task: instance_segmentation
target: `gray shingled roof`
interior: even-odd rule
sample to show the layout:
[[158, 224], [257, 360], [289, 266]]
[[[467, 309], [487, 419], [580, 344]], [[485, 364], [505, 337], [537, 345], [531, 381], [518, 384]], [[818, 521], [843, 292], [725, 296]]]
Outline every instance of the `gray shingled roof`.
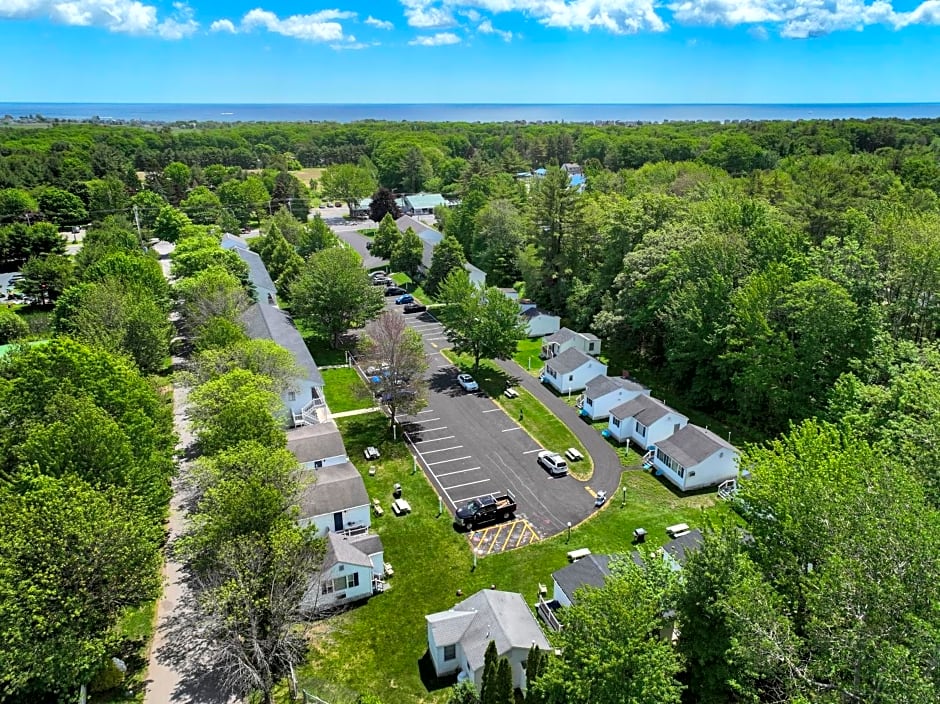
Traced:
[[314, 424], [298, 427], [287, 432], [287, 449], [292, 452], [300, 464], [337, 456], [346, 456], [346, 451], [342, 436], [334, 421]]
[[224, 233], [221, 239], [221, 245], [223, 249], [229, 250], [239, 248], [248, 249], [249, 245], [246, 239], [240, 236], [229, 233]]
[[562, 327], [557, 331], [548, 336], [543, 339], [543, 343], [556, 343], [561, 344], [572, 339], [576, 336], [575, 332], [566, 327]]
[[348, 462], [327, 466], [315, 471], [316, 480], [304, 487], [300, 496], [300, 518], [304, 519], [326, 514], [330, 514], [369, 504], [369, 497], [362, 477], [353, 464]]
[[430, 624], [436, 645], [440, 646], [453, 645], [459, 641], [475, 617], [475, 613], [460, 611], [446, 611], [432, 614], [426, 616], [426, 621]]
[[408, 215], [403, 215], [395, 221], [400, 232], [403, 233], [410, 227], [420, 236], [422, 240], [429, 242], [436, 245], [443, 239], [443, 234], [432, 228], [420, 221]]
[[704, 537], [699, 529], [694, 529], [687, 533], [670, 541], [663, 546], [663, 550], [669, 553], [680, 565], [684, 564], [687, 558], [688, 554], [700, 548], [704, 541]]
[[568, 374], [579, 368], [588, 362], [595, 361], [595, 358], [588, 355], [575, 348], [569, 348], [560, 354], [547, 361], [546, 365], [550, 367], [559, 374]]
[[372, 567], [370, 556], [385, 551], [380, 538], [377, 534], [368, 533], [352, 536], [346, 536], [338, 533], [330, 532], [327, 536], [327, 549], [323, 564], [320, 572], [325, 572], [340, 563], [367, 567]]
[[315, 385], [322, 386], [324, 382], [315, 361], [290, 316], [282, 310], [266, 302], [266, 300], [252, 305], [243, 313], [242, 319], [246, 326], [248, 335], [253, 339], [266, 339], [271, 340], [291, 352], [295, 361], [306, 373], [306, 377]]
[[725, 449], [738, 453], [737, 449], [719, 436], [701, 427], [689, 423], [664, 440], [656, 443], [657, 448], [686, 468], [693, 467], [708, 458], [721, 449]]
[[524, 311], [519, 315], [529, 318], [533, 318], [541, 316], [548, 316], [557, 317], [551, 313], [540, 309], [536, 307], [532, 307]]
[[486, 274], [482, 270], [468, 262], [463, 265], [463, 267], [471, 276], [476, 275], [481, 275], [485, 281]]
[[575, 600], [574, 595], [576, 590], [583, 586], [603, 587], [606, 578], [610, 573], [609, 564], [611, 559], [609, 555], [598, 555], [592, 554], [552, 573], [554, 580], [573, 604]]
[[612, 415], [617, 419], [634, 418], [647, 427], [670, 413], [678, 413], [671, 408], [659, 401], [646, 395], [641, 395], [610, 410]]
[[586, 395], [593, 399], [600, 398], [619, 389], [631, 391], [647, 391], [648, 388], [638, 383], [628, 379], [624, 379], [620, 377], [611, 377], [603, 375], [599, 375], [587, 382], [585, 390]]
[[513, 648], [529, 648], [534, 644], [544, 651], [551, 647], [522, 596], [518, 593], [484, 589], [454, 606], [450, 611], [426, 616], [437, 643], [442, 644], [437, 639], [438, 628], [442, 629], [442, 638], [452, 638], [454, 631], [464, 624], [458, 618], [448, 615], [454, 612], [470, 612], [474, 616], [457, 639], [462, 646], [470, 668], [475, 671], [483, 666], [485, 651], [490, 640], [494, 640], [498, 652], [504, 656]]
[[231, 249], [248, 265], [249, 279], [256, 289], [264, 289], [270, 291], [276, 291], [276, 287], [269, 274], [260, 256], [251, 250], [238, 247]]

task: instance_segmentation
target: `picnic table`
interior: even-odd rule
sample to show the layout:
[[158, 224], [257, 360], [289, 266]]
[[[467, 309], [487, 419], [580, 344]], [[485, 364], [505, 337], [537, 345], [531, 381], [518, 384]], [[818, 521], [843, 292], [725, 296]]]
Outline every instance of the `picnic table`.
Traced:
[[384, 515], [384, 510], [380, 504], [379, 499], [375, 498], [372, 502], [372, 507], [374, 512], [376, 516], [380, 516]]
[[564, 453], [567, 458], [572, 461], [579, 461], [584, 459], [583, 455], [580, 451], [573, 447], [569, 447]]
[[395, 500], [392, 504], [392, 509], [394, 514], [399, 516], [404, 515], [411, 512], [411, 508], [409, 503], [404, 499], [400, 498]]

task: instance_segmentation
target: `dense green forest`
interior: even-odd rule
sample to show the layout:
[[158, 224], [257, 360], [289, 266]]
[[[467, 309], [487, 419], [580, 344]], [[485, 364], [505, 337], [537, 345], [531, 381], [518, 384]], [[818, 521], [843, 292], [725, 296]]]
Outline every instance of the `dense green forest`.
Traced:
[[[88, 680], [115, 649], [115, 625], [124, 610], [152, 598], [172, 466], [169, 415], [158, 374], [166, 371], [172, 333], [166, 317], [176, 300], [182, 329], [207, 369], [221, 365], [226, 374], [198, 379], [205, 408], [199, 439], [207, 456], [224, 465], [233, 441], [211, 405], [242, 396], [259, 399], [256, 446], [281, 449], [284, 441], [269, 409], [272, 385], [253, 378], [237, 316], [252, 296], [241, 261], [218, 247], [219, 232], [260, 224], [264, 235], [256, 245], [285, 300], [325, 278], [308, 257], [336, 245], [328, 226], [306, 214], [319, 197], [354, 203], [381, 188], [401, 193], [441, 192], [459, 203], [436, 212], [452, 268], [465, 258], [486, 271], [489, 284], [515, 287], [573, 327], [601, 335], [607, 355], [698, 412], [719, 418], [745, 438], [767, 441], [744, 452], [755, 480], [742, 490], [746, 540], [731, 526], [715, 532], [688, 566], [686, 585], [648, 583], [656, 575], [623, 574], [615, 588], [646, 597], [609, 632], [594, 629], [622, 599], [586, 601], [577, 621], [581, 642], [628, 641], [639, 654], [665, 605], [678, 612], [684, 636], [655, 674], [617, 662], [608, 677], [659, 683], [632, 701], [933, 702], [939, 692], [936, 539], [940, 522], [940, 120], [875, 120], [619, 125], [410, 123], [173, 125], [157, 128], [68, 125], [0, 127], [0, 262], [24, 273], [21, 287], [48, 318], [45, 329], [7, 310], [0, 321], [1, 342], [53, 340], [16, 349], [0, 360], [4, 470], [0, 540], [0, 700], [35, 701]], [[619, 692], [595, 693], [577, 675], [597, 666], [571, 635], [571, 661], [553, 661], [533, 695], [534, 701], [621, 701]], [[173, 290], [141, 245], [153, 237], [176, 241]], [[67, 258], [59, 228], [91, 223], [81, 253]], [[65, 602], [86, 617], [49, 622], [46, 633], [30, 632], [40, 615]], [[63, 535], [47, 544], [47, 561], [30, 563], [28, 541]], [[94, 547], [114, 540], [120, 523], [121, 561], [113, 563]], [[299, 180], [300, 167], [323, 167], [317, 182]], [[584, 188], [574, 187], [565, 164], [583, 168]], [[86, 564], [73, 557], [84, 550], [101, 558]], [[309, 302], [291, 301], [301, 317]]]

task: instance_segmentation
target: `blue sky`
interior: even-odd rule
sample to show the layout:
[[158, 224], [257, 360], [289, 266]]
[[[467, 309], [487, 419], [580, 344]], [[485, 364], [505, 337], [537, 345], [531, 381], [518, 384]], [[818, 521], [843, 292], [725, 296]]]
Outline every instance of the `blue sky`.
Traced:
[[273, 102], [376, 103], [507, 102], [511, 103], [940, 102], [940, 0], [637, 0], [342, 0], [297, 2], [285, 0], [163, 2], [159, 0], [0, 0], [0, 100], [16, 102]]

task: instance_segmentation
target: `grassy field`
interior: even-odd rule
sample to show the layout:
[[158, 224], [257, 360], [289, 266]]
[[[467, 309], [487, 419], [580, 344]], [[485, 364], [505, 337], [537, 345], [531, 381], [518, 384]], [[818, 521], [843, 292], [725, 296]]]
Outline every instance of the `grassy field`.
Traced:
[[483, 391], [487, 393], [510, 417], [517, 421], [542, 447], [561, 452], [570, 447], [576, 447], [585, 457], [585, 461], [569, 464], [569, 472], [577, 478], [584, 480], [589, 479], [593, 473], [593, 462], [583, 445], [564, 423], [559, 419], [534, 396], [521, 387], [515, 387], [518, 393], [517, 398], [511, 399], [505, 397], [502, 392], [511, 385], [509, 377], [490, 360], [481, 360], [479, 371], [473, 371], [473, 360], [467, 355], [459, 355], [450, 350], [441, 352], [463, 371], [471, 372]]
[[[619, 492], [589, 520], [571, 529], [570, 541], [565, 534], [513, 551], [480, 558], [475, 569], [467, 537], [454, 529], [449, 512], [438, 515], [438, 499], [422, 472], [412, 473], [412, 459], [403, 442], [393, 442], [387, 432], [387, 421], [380, 413], [338, 419], [350, 457], [359, 458], [365, 445], [377, 445], [383, 454], [375, 477], [363, 476], [370, 496], [379, 498], [387, 511], [373, 521], [373, 529], [382, 536], [386, 560], [396, 567], [389, 591], [311, 628], [311, 661], [297, 672], [301, 684], [314, 694], [328, 693], [323, 682], [378, 696], [387, 704], [446, 702], [450, 681], [435, 680], [426, 652], [425, 614], [448, 609], [458, 601], [458, 588], [465, 597], [493, 584], [499, 589], [521, 592], [528, 603], [535, 603], [539, 583], [551, 584], [551, 573], [567, 564], [567, 551], [585, 546], [596, 553], [630, 552], [633, 528], [644, 527], [649, 532], [647, 550], [666, 542], [665, 527], [680, 521], [699, 528], [729, 512], [724, 504], [715, 506], [714, 494], [680, 497], [654, 477], [642, 472], [625, 472], [621, 485], [627, 493]], [[414, 513], [396, 518], [389, 509], [393, 483], [400, 482]], [[288, 701], [284, 691], [279, 701]]]
[[539, 355], [541, 351], [541, 338], [519, 340], [516, 352], [512, 358], [524, 369], [528, 370], [535, 377], [544, 364], [544, 361], [540, 359]]
[[319, 181], [322, 175], [323, 169], [324, 168], [314, 167], [291, 171], [290, 173], [300, 180], [304, 185], [309, 186], [309, 181], [312, 179]]
[[366, 237], [372, 238], [376, 234], [377, 230], [376, 228], [366, 228], [357, 230], [357, 233], [362, 235]]
[[331, 348], [329, 341], [319, 337], [312, 333], [300, 328], [301, 333], [310, 352], [318, 366], [329, 366], [346, 364], [346, 354], [344, 350], [336, 350]]
[[324, 391], [330, 411], [337, 413], [365, 408], [370, 408], [375, 405], [356, 370], [348, 367], [340, 368], [322, 369], [321, 373], [325, 382]]

